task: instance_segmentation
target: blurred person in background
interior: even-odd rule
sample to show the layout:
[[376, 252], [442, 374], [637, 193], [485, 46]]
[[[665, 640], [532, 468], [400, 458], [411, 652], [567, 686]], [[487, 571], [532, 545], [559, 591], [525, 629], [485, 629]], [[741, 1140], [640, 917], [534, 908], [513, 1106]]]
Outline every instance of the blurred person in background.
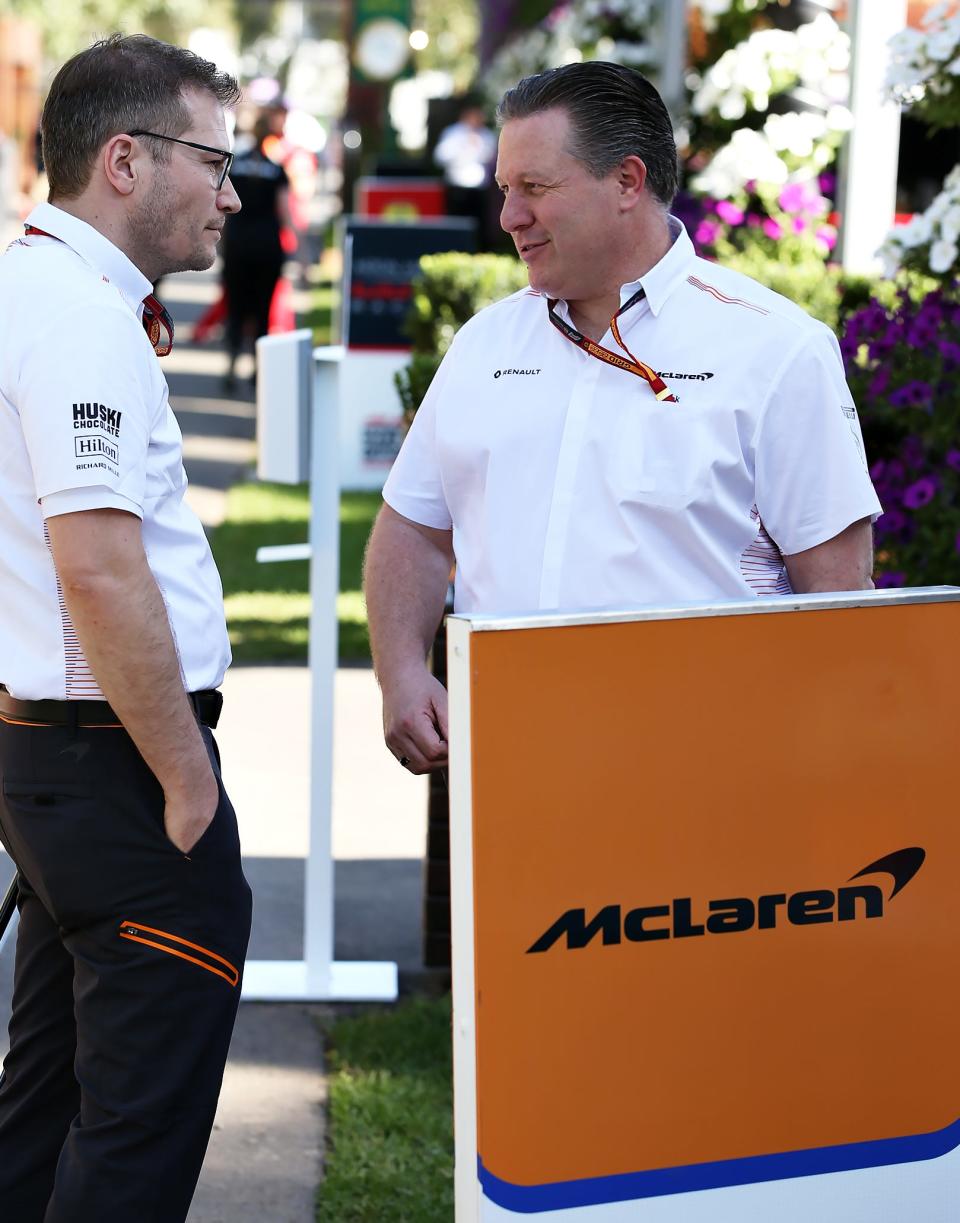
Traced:
[[260, 113], [254, 124], [253, 142], [247, 151], [236, 156], [231, 172], [231, 178], [243, 209], [228, 219], [222, 244], [223, 278], [227, 309], [226, 331], [228, 362], [225, 384], [229, 390], [235, 386], [235, 367], [247, 330], [252, 331], [252, 340], [268, 334], [271, 305], [287, 255], [283, 247], [282, 230], [287, 230], [296, 239], [296, 229], [290, 208], [289, 181], [285, 168], [266, 154], [265, 147], [274, 130], [270, 113]]
[[497, 153], [497, 137], [487, 125], [483, 109], [473, 101], [468, 101], [462, 108], [457, 122], [445, 128], [441, 134], [433, 154], [434, 160], [443, 172], [446, 188], [447, 211], [452, 216], [475, 218], [477, 222], [477, 235], [482, 249], [488, 248], [487, 202], [493, 179], [493, 168]]

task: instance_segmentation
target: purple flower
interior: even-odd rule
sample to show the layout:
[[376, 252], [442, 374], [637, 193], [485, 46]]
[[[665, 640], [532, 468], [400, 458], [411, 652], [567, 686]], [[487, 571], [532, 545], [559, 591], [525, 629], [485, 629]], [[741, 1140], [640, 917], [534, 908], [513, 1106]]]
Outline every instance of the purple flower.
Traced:
[[932, 477], [923, 477], [908, 487], [905, 491], [903, 497], [903, 504], [910, 509], [920, 509], [934, 499], [937, 489], [937, 481]]
[[960, 554], [960, 532], [958, 532], [955, 538], [955, 550]]
[[749, 227], [754, 228], [759, 228], [763, 223], [763, 218], [759, 213], [753, 212], [749, 212], [746, 217], [746, 221]]
[[890, 371], [888, 367], [883, 366], [878, 369], [868, 388], [868, 396], [872, 398], [881, 398], [886, 391], [890, 377]]
[[883, 460], [878, 460], [869, 467], [869, 473], [872, 480], [876, 482], [882, 479], [886, 473], [887, 467], [887, 463]]
[[831, 196], [835, 190], [836, 186], [836, 177], [832, 172], [826, 171], [820, 174], [818, 178], [819, 189], [823, 195]]
[[709, 246], [714, 244], [720, 232], [720, 227], [717, 222], [707, 219], [703, 219], [699, 224], [695, 232], [695, 241], [698, 245]]
[[806, 183], [790, 183], [783, 188], [778, 198], [778, 202], [785, 211], [791, 213], [798, 213], [805, 210], [807, 202], [813, 190]]
[[897, 533], [903, 530], [907, 523], [906, 517], [899, 509], [892, 509], [885, 512], [877, 519], [876, 526], [878, 533], [887, 534]]
[[836, 230], [829, 226], [820, 226], [816, 232], [816, 238], [820, 241], [827, 247], [828, 251], [832, 251], [836, 245], [837, 237]]
[[901, 456], [908, 467], [917, 468], [923, 464], [925, 453], [921, 439], [915, 435], [910, 435], [904, 441], [901, 448]]
[[763, 220], [762, 224], [763, 232], [770, 238], [776, 240], [782, 237], [783, 233], [782, 228], [776, 220], [768, 217]]
[[744, 211], [731, 202], [726, 200], [719, 200], [715, 206], [715, 210], [718, 216], [726, 223], [733, 226], [738, 226], [744, 223], [745, 217]]
[[930, 404], [932, 393], [932, 389], [929, 383], [919, 380], [912, 380], [893, 392], [890, 396], [890, 403], [894, 406], [925, 406]]
[[803, 217], [797, 216], [793, 218], [792, 226], [793, 232], [798, 235], [804, 232], [807, 227], [807, 223]]
[[900, 571], [888, 571], [879, 574], [875, 581], [875, 588], [880, 589], [902, 587], [906, 582], [906, 574]]
[[960, 344], [947, 340], [940, 340], [938, 344], [939, 350], [947, 368], [952, 369], [960, 367]]
[[953, 448], [946, 452], [945, 460], [948, 466], [955, 470], [960, 471], [960, 450]]

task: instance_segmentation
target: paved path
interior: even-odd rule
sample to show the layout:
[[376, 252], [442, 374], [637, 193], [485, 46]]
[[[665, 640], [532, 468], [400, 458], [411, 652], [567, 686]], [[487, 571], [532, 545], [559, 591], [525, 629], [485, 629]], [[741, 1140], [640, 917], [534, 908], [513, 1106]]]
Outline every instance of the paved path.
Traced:
[[[189, 1223], [311, 1223], [323, 1152], [325, 1083], [318, 1020], [329, 1008], [296, 1004], [245, 1004], [241, 1006], [215, 1128]], [[426, 784], [400, 770], [381, 743], [378, 692], [370, 669], [351, 668], [338, 671], [335, 704], [334, 819], [336, 957], [344, 959], [395, 959], [405, 981], [420, 971], [420, 908], [426, 808]], [[225, 712], [218, 734], [226, 781], [238, 813], [247, 875], [256, 896], [250, 958], [297, 958], [301, 955], [303, 879], [307, 840], [309, 674], [304, 666], [235, 667], [224, 682]], [[182, 431], [191, 502], [206, 526], [216, 525], [224, 513], [225, 489], [248, 475], [255, 456], [255, 411], [250, 392], [227, 397], [221, 388], [225, 357], [216, 345], [200, 348], [188, 343], [190, 328], [217, 290], [213, 273], [170, 276], [160, 290], [178, 325], [177, 347], [164, 364]], [[12, 946], [0, 952], [0, 1052], [5, 1051], [12, 972]], [[0, 852], [0, 883], [10, 877], [10, 862]]]

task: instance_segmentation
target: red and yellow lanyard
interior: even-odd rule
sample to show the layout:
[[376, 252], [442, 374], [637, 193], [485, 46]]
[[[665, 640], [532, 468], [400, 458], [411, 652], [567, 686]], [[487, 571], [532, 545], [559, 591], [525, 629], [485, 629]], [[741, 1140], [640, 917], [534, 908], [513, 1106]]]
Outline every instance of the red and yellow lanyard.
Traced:
[[[152, 292], [143, 300], [142, 325], [158, 357], [165, 357], [172, 351], [174, 335], [174, 323], [169, 313]], [[33, 235], [55, 238], [57, 237], [33, 225], [25, 225], [25, 236]]]
[[636, 358], [627, 347], [622, 338], [617, 321], [620, 316], [632, 306], [645, 297], [645, 292], [642, 288], [620, 307], [611, 320], [610, 327], [616, 341], [626, 354], [625, 358], [584, 336], [556, 313], [556, 300], [548, 300], [548, 312], [551, 323], [569, 340], [593, 357], [640, 377], [648, 383], [658, 401], [677, 404], [677, 399], [656, 371]]

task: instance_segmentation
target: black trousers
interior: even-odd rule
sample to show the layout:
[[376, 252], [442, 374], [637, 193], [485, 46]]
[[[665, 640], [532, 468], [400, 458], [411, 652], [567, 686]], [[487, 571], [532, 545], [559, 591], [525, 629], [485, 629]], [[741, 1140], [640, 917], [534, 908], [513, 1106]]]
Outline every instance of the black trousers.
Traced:
[[186, 857], [163, 832], [163, 792], [123, 728], [0, 725], [0, 838], [19, 870], [20, 910], [9, 1050], [0, 1084], [0, 1218], [15, 1223], [181, 1223], [186, 1218], [209, 1138], [237, 1007], [251, 918], [251, 896], [241, 868], [236, 816], [222, 785], [213, 733], [202, 727], [221, 794], [213, 823]]
[[231, 252], [225, 252], [222, 277], [227, 299], [226, 341], [229, 354], [234, 358], [242, 351], [245, 326], [252, 323], [253, 341], [268, 334], [270, 309], [273, 295], [283, 269], [284, 255], [279, 251], [273, 256], [267, 251], [262, 258], [250, 259]]

